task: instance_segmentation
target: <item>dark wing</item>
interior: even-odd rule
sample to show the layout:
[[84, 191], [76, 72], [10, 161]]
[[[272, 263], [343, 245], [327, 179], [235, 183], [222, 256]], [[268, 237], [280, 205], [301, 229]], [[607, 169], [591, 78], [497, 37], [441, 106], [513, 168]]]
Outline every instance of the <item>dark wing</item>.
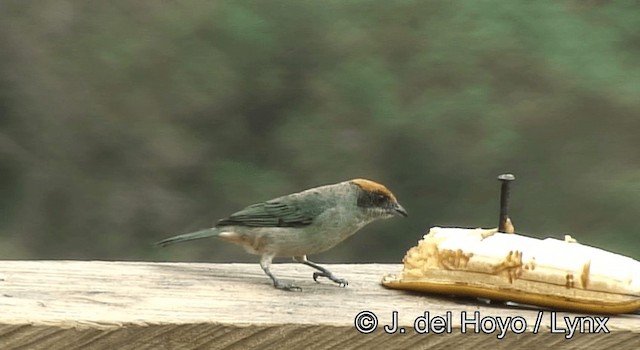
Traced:
[[303, 227], [311, 224], [314, 216], [311, 213], [302, 211], [296, 204], [288, 204], [278, 200], [272, 200], [266, 202], [254, 204], [249, 206], [244, 209], [233, 214], [229, 217], [219, 221], [217, 226], [227, 226], [232, 225], [256, 227]]

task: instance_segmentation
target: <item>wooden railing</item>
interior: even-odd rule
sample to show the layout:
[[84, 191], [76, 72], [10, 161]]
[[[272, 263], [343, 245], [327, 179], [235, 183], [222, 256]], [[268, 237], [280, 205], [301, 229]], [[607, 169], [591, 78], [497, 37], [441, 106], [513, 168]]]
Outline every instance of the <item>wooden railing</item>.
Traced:
[[[640, 315], [632, 314], [611, 316], [574, 314], [504, 305], [487, 304], [476, 300], [418, 294], [384, 288], [379, 284], [383, 273], [400, 273], [402, 266], [394, 264], [354, 264], [324, 265], [337, 275], [349, 280], [349, 286], [342, 288], [326, 280], [316, 283], [311, 279], [312, 269], [299, 264], [274, 264], [271, 270], [281, 279], [294, 282], [304, 290], [300, 292], [287, 292], [274, 289], [258, 264], [228, 264], [74, 261], [0, 261], [0, 349], [221, 349], [352, 349], [424, 349], [434, 347], [481, 349], [490, 346], [495, 349], [570, 348], [632, 350], [640, 349]], [[571, 324], [578, 326], [570, 336]]]

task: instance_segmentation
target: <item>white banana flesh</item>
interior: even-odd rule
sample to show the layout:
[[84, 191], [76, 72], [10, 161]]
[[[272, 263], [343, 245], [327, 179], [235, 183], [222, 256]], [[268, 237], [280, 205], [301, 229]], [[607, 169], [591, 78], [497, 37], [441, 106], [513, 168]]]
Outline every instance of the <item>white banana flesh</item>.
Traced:
[[401, 274], [384, 276], [382, 283], [385, 287], [445, 294], [472, 296], [496, 300], [502, 300], [567, 310], [597, 313], [624, 313], [640, 310], [640, 262], [625, 256], [578, 243], [568, 235], [564, 241], [551, 238], [539, 239], [517, 234], [501, 233], [494, 229], [474, 229], [433, 227], [418, 244], [407, 252], [403, 260], [404, 268]]

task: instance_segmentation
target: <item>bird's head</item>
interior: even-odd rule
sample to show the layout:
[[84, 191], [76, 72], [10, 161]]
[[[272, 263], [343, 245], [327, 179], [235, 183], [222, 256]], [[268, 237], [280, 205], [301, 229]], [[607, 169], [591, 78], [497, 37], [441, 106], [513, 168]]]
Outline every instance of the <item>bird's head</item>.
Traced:
[[404, 217], [408, 215], [406, 210], [399, 204], [394, 194], [383, 185], [370, 180], [362, 179], [354, 179], [349, 182], [357, 187], [357, 206], [365, 210], [371, 216], [379, 218], [387, 218], [396, 215], [400, 215]]

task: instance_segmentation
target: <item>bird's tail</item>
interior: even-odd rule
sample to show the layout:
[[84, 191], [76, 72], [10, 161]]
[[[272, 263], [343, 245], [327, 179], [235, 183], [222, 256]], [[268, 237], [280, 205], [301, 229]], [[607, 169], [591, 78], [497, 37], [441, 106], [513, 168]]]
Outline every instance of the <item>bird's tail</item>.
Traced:
[[216, 236], [220, 233], [219, 229], [214, 227], [193, 232], [175, 236], [165, 239], [155, 243], [155, 244], [163, 247], [172, 244], [187, 241], [199, 239]]

